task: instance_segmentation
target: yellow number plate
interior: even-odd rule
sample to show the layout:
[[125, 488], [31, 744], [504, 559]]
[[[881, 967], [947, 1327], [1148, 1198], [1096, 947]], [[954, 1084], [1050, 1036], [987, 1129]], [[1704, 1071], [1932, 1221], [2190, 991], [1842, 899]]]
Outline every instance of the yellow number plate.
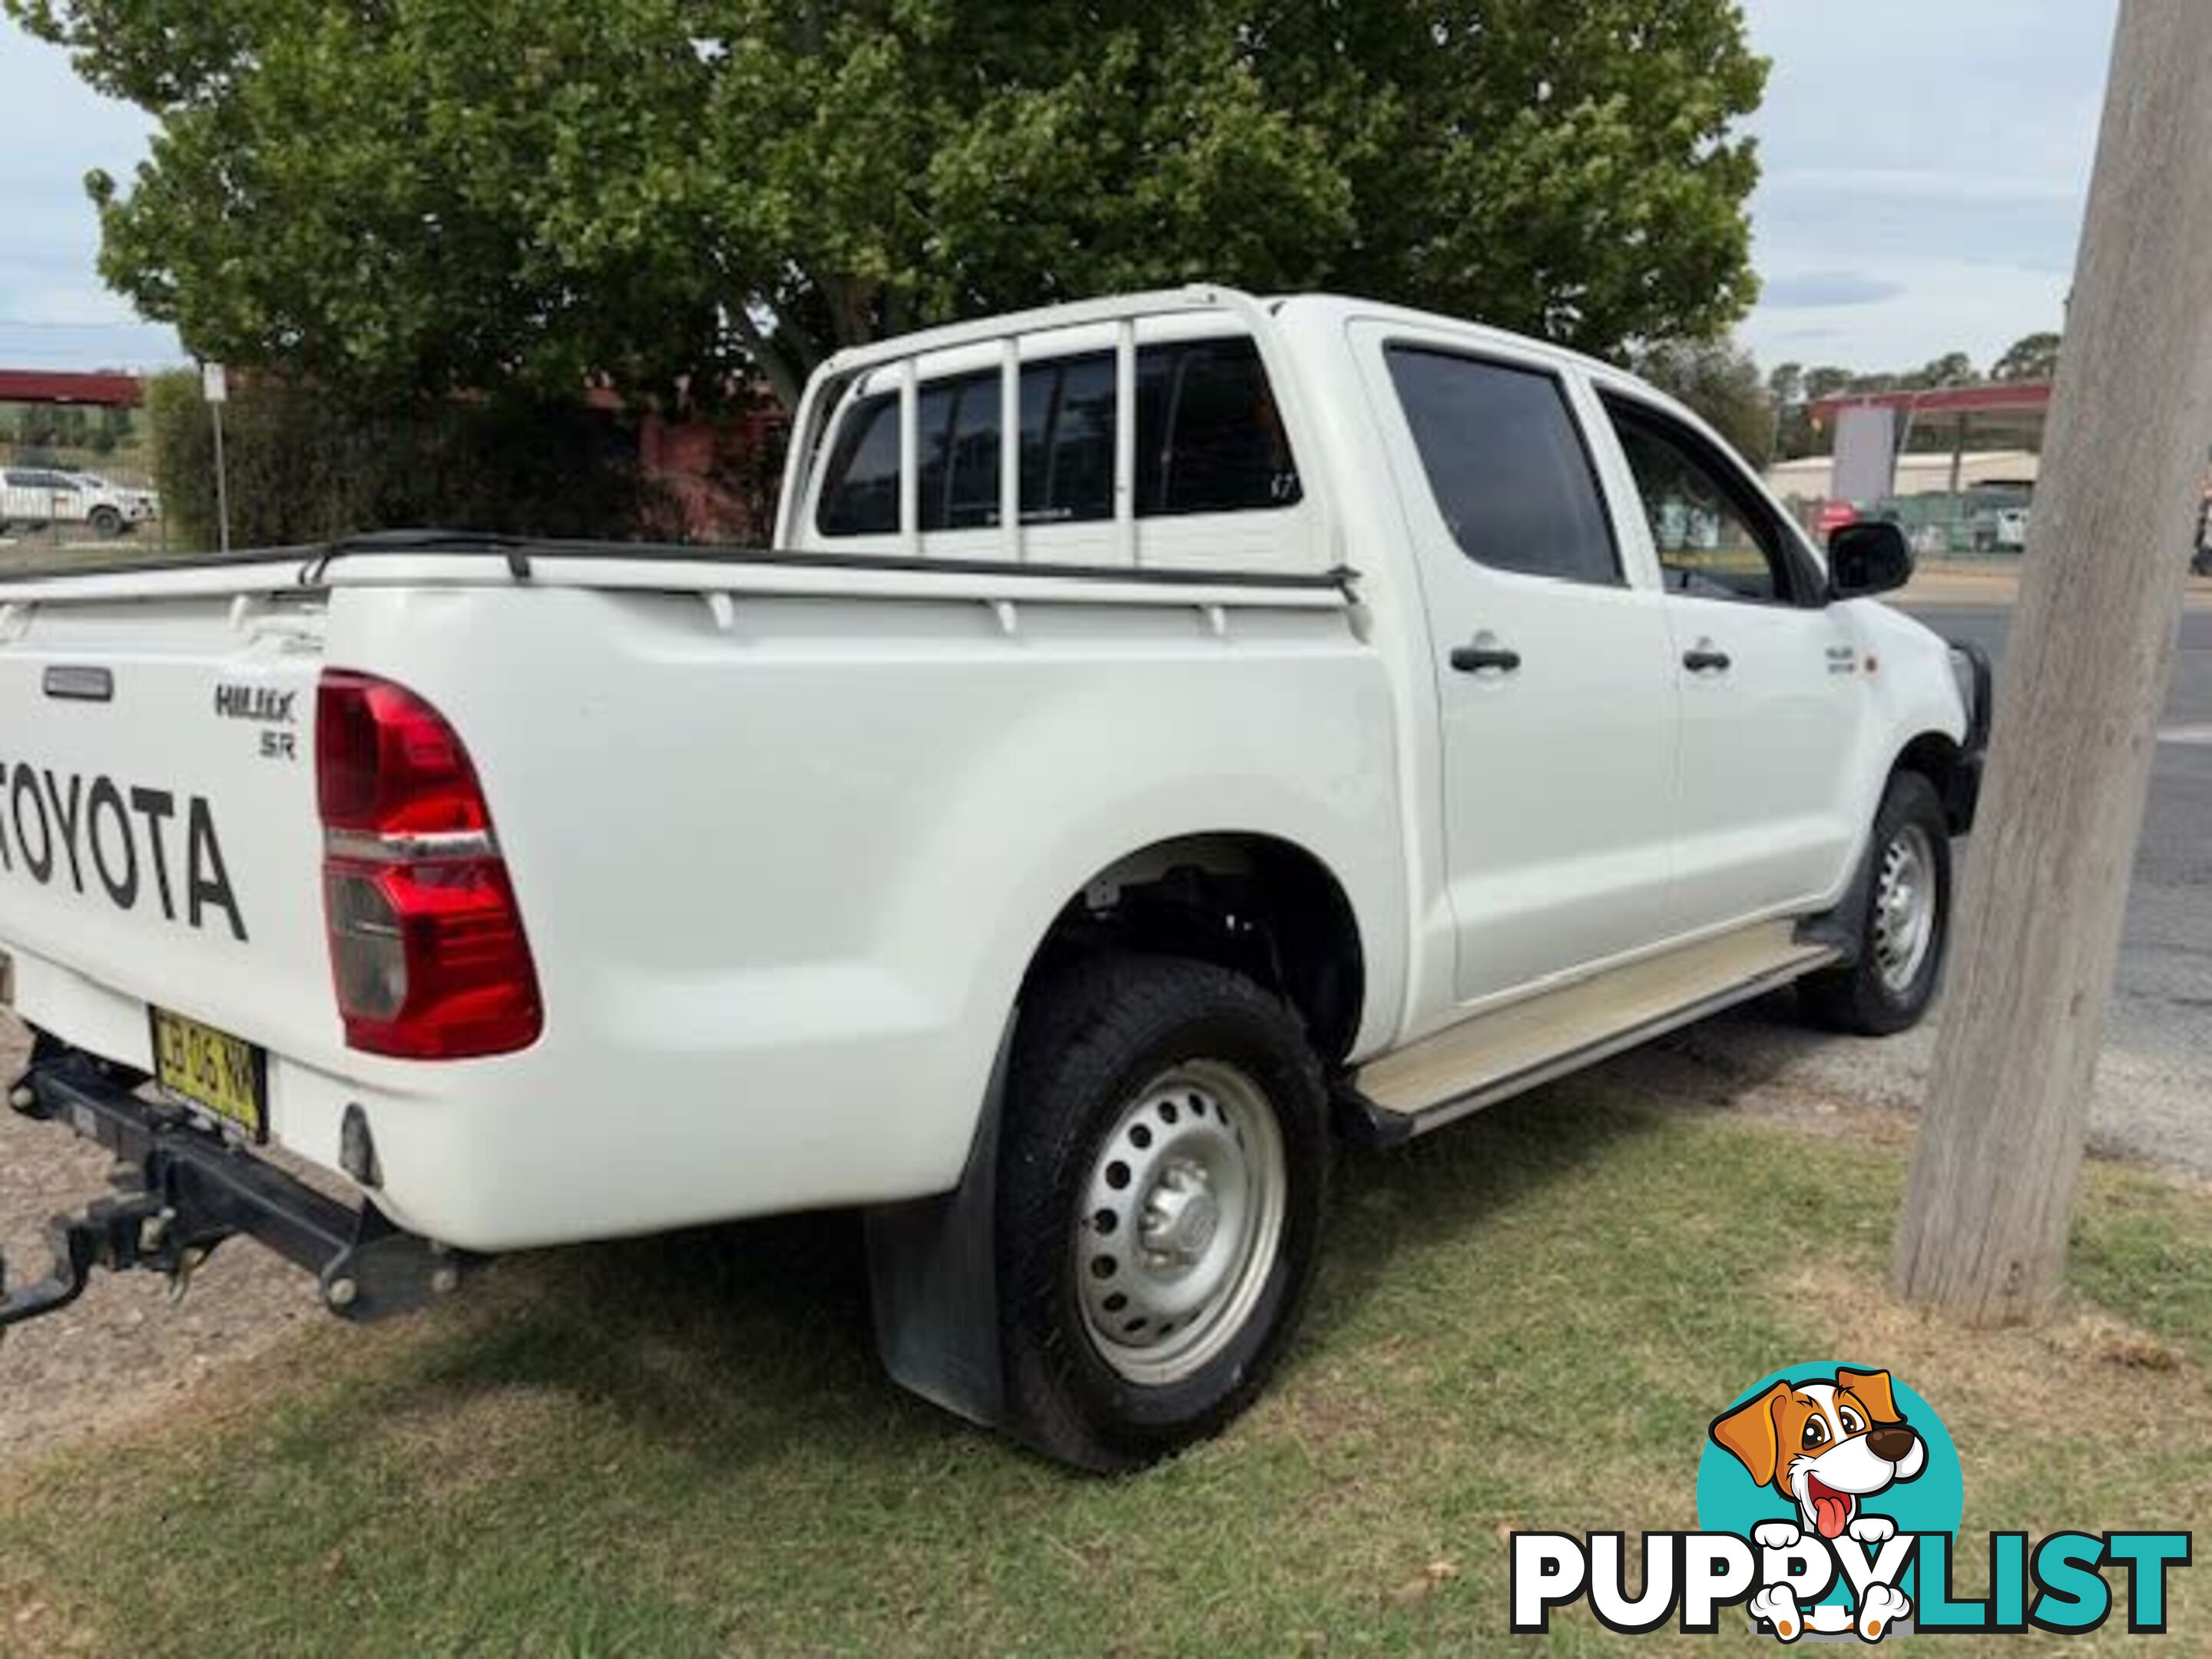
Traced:
[[265, 1053], [255, 1045], [167, 1010], [150, 1009], [155, 1079], [164, 1088], [249, 1135], [257, 1143], [267, 1138]]

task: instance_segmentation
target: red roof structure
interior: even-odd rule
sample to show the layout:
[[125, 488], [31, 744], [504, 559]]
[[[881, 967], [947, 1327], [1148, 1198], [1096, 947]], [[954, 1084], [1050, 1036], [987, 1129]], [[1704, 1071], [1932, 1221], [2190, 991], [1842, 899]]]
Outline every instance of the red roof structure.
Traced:
[[144, 380], [135, 374], [116, 372], [81, 373], [0, 368], [0, 403], [27, 403], [83, 405], [120, 409], [138, 407], [144, 400]]
[[2052, 390], [2048, 382], [1993, 382], [1982, 385], [1874, 392], [1846, 392], [1814, 401], [1810, 412], [1816, 427], [1832, 424], [1838, 410], [1851, 407], [1885, 407], [1911, 416], [1938, 415], [1951, 416], [2042, 415], [2047, 413]]

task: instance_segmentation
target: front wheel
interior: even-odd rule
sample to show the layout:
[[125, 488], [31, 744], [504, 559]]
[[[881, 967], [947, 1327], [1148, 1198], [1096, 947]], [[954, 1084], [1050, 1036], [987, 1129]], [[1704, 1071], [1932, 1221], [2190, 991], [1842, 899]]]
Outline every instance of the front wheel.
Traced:
[[119, 512], [112, 507], [102, 506], [94, 508], [88, 516], [88, 526], [100, 539], [111, 539], [119, 535], [124, 528], [124, 521]]
[[1941, 799], [1932, 783], [1917, 772], [1899, 772], [1892, 777], [1876, 816], [1870, 846], [1871, 862], [1858, 916], [1856, 961], [1808, 975], [1800, 982], [1802, 1001], [1814, 1020], [1832, 1029], [1869, 1036], [1889, 1036], [1917, 1024], [1934, 998], [1948, 945], [1952, 879], [1948, 829]]
[[999, 1168], [998, 1239], [1001, 1340], [1012, 1427], [1049, 1455], [1108, 1472], [1135, 1467], [1218, 1431], [1260, 1392], [1297, 1320], [1317, 1256], [1330, 1151], [1322, 1073], [1295, 1013], [1252, 980], [1214, 965], [1171, 957], [1115, 954], [1083, 960], [1048, 977], [1027, 999], [1012, 1057]]

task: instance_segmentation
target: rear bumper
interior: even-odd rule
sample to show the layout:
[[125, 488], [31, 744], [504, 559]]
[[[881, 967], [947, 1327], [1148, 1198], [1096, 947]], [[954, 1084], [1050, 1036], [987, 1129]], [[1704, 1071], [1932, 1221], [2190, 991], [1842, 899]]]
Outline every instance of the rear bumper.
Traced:
[[65, 1307], [82, 1293], [93, 1270], [149, 1269], [181, 1280], [215, 1248], [234, 1237], [251, 1237], [313, 1276], [322, 1304], [343, 1317], [361, 1322], [405, 1310], [456, 1287], [467, 1259], [396, 1228], [372, 1206], [349, 1207], [191, 1121], [183, 1110], [138, 1097], [136, 1076], [40, 1034], [28, 1068], [9, 1093], [14, 1109], [100, 1143], [116, 1156], [115, 1194], [48, 1224], [53, 1260], [43, 1278], [9, 1290], [5, 1262], [0, 1262], [0, 1328]]
[[[290, 1011], [258, 1024], [179, 991], [179, 1011], [264, 1046], [270, 1144], [352, 1201], [369, 1201], [401, 1230], [484, 1254], [592, 1241], [793, 1211], [895, 1201], [946, 1191], [960, 1179], [982, 1089], [957, 1075], [959, 1030], [916, 1019], [917, 1005], [890, 975], [781, 969], [700, 982], [571, 986], [541, 1042], [514, 1054], [458, 1061], [414, 1061], [317, 1049], [284, 1039]], [[113, 984], [112, 966], [91, 973], [12, 940], [15, 1011], [28, 1024], [140, 1076], [153, 1067], [147, 1000]], [[348, 1159], [346, 1124], [357, 1115], [374, 1147], [374, 1163]], [[583, 961], [581, 952], [558, 952], [554, 972]]]

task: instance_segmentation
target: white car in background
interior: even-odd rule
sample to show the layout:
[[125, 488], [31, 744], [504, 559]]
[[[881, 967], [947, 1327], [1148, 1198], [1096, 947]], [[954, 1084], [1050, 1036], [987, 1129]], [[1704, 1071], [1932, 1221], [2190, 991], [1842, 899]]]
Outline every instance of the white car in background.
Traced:
[[1974, 514], [1969, 522], [1975, 552], [2023, 552], [2027, 544], [2030, 508], [2023, 504], [1990, 507]]
[[48, 467], [13, 466], [0, 471], [0, 527], [26, 528], [81, 525], [102, 539], [116, 537], [158, 514], [158, 499], [153, 492], [121, 487], [99, 477]]
[[83, 486], [89, 498], [96, 501], [111, 501], [121, 509], [126, 526], [149, 523], [160, 517], [160, 497], [156, 490], [119, 483], [102, 475], [74, 471], [65, 475]]

